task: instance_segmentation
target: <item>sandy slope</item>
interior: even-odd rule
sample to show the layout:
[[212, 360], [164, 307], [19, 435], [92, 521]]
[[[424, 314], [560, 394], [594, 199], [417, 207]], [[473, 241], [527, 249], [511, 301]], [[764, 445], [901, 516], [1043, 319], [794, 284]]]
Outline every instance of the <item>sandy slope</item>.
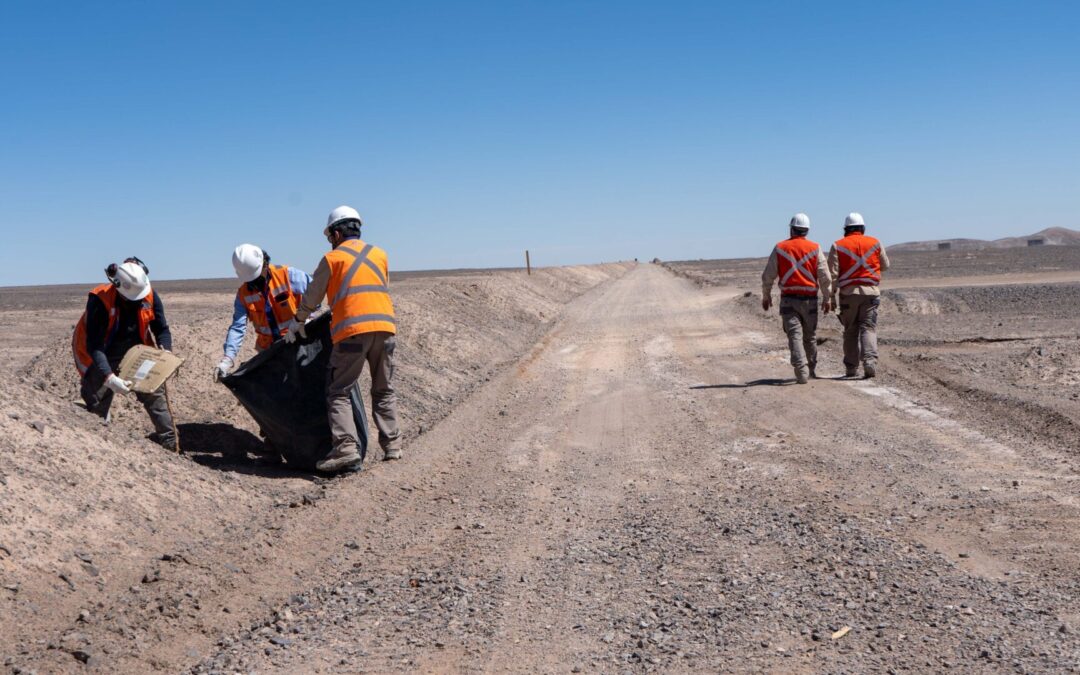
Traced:
[[[188, 361], [169, 388], [187, 455], [176, 458], [145, 439], [151, 429], [143, 411], [131, 400], [117, 405], [110, 428], [74, 406], [77, 382], [70, 355], [70, 327], [80, 314], [78, 303], [62, 299], [45, 320], [37, 355], [0, 387], [0, 654], [21, 666], [45, 663], [48, 669], [78, 665], [72, 654], [88, 655], [104, 664], [127, 663], [135, 672], [154, 662], [170, 669], [184, 653], [157, 656], [158, 624], [178, 621], [231, 581], [225, 579], [179, 593], [167, 583], [157, 583], [158, 568], [193, 558], [195, 549], [214, 559], [213, 569], [238, 569], [231, 560], [257, 565], [239, 553], [222, 553], [234, 545], [246, 546], [257, 533], [273, 532], [280, 516], [319, 497], [320, 485], [311, 476], [260, 463], [245, 452], [259, 448], [252, 423], [225, 388], [210, 380], [231, 311], [231, 294], [205, 290], [199, 282], [186, 286], [174, 283], [162, 291], [174, 333], [174, 349]], [[531, 276], [511, 272], [422, 276], [392, 284], [400, 322], [398, 383], [407, 446], [447, 414], [454, 404], [530, 346], [567, 301], [590, 287], [624, 274], [629, 265], [539, 269]], [[24, 318], [50, 312], [35, 289], [26, 289], [24, 308], [18, 296], [5, 295], [5, 311]], [[25, 347], [26, 321], [12, 321]]]
[[[1080, 663], [1080, 587], [1078, 583], [1080, 504], [1075, 450], [1033, 435], [1017, 441], [994, 424], [977, 425], [935, 400], [931, 385], [888, 374], [873, 383], [822, 379], [794, 386], [774, 315], [764, 322], [737, 288], [701, 289], [658, 266], [643, 265], [572, 300], [521, 358], [509, 359], [428, 432], [410, 441], [408, 459], [351, 478], [293, 491], [295, 507], [251, 494], [298, 478], [236, 477], [250, 514], [220, 514], [207, 537], [133, 558], [145, 571], [145, 584], [128, 575], [81, 624], [46, 612], [53, 598], [9, 604], [36, 632], [8, 623], [19, 636], [14, 664], [70, 669], [81, 644], [100, 665], [122, 672], [185, 669], [222, 672], [459, 671], [852, 671], [873, 669], [1066, 671]], [[830, 341], [819, 371], [833, 377], [841, 368]], [[52, 593], [74, 609], [73, 596], [59, 581]]]

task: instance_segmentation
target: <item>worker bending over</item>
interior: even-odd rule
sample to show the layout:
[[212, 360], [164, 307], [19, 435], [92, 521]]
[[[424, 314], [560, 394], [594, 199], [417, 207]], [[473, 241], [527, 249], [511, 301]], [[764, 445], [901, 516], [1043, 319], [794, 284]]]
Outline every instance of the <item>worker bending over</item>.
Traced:
[[772, 306], [771, 289], [774, 282], [778, 282], [781, 292], [779, 310], [783, 328], [788, 338], [791, 362], [798, 383], [803, 384], [816, 375], [817, 356], [816, 333], [818, 318], [818, 298], [820, 290], [822, 310], [827, 313], [831, 310], [830, 277], [826, 259], [819, 246], [807, 238], [810, 221], [806, 214], [798, 213], [789, 222], [789, 238], [780, 242], [774, 247], [762, 276], [762, 308], [766, 311]]
[[[80, 392], [87, 409], [108, 421], [114, 394], [130, 394], [132, 383], [117, 376], [121, 360], [131, 347], [143, 344], [171, 350], [172, 340], [160, 295], [153, 292], [148, 276], [148, 268], [138, 258], [132, 257], [119, 264], [110, 264], [105, 271], [109, 282], [98, 286], [90, 291], [84, 312], [76, 326], [72, 342], [75, 364], [81, 378]], [[176, 451], [177, 443], [173, 423], [164, 394], [160, 390], [150, 393], [135, 393], [136, 398], [145, 408], [155, 429], [154, 440], [167, 449]]]
[[227, 375], [232, 369], [243, 341], [247, 324], [251, 324], [257, 336], [256, 351], [263, 351], [287, 333], [287, 325], [294, 317], [303, 294], [307, 289], [312, 277], [305, 272], [296, 268], [271, 264], [269, 254], [259, 247], [251, 244], [240, 244], [234, 251], [232, 259], [234, 270], [241, 283], [234, 301], [233, 319], [226, 336], [223, 358], [215, 368], [213, 379], [217, 380]]
[[317, 469], [327, 472], [359, 470], [362, 461], [349, 393], [360, 377], [365, 362], [370, 366], [372, 385], [372, 412], [386, 461], [402, 457], [396, 407], [396, 397], [392, 384], [396, 323], [388, 286], [389, 276], [387, 255], [383, 250], [360, 239], [362, 223], [359, 214], [351, 207], [341, 206], [330, 212], [324, 233], [332, 248], [320, 262], [285, 337], [289, 343], [304, 335], [303, 324], [325, 296], [331, 309], [331, 338], [334, 345], [328, 366], [327, 389], [327, 406], [333, 446], [328, 456], [316, 464]]
[[834, 243], [829, 253], [828, 262], [831, 273], [836, 279], [835, 290], [839, 295], [839, 317], [844, 329], [843, 341], [845, 373], [846, 377], [857, 377], [860, 360], [865, 378], [874, 378], [877, 372], [877, 346], [876, 327], [880, 302], [880, 284], [882, 272], [889, 268], [889, 261], [884, 247], [876, 238], [865, 235], [865, 224], [861, 214], [853, 212], [846, 217], [844, 223], [844, 237]]

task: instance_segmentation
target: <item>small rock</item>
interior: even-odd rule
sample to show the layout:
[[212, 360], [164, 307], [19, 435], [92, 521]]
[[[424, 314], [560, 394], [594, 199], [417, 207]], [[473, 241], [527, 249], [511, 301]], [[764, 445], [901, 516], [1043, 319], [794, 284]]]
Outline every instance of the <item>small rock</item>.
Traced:
[[1062, 623], [1059, 627], [1058, 632], [1062, 634], [1069, 634], [1072, 632], [1070, 626], [1066, 623]]
[[353, 541], [349, 541], [344, 544], [345, 547], [351, 550], [357, 550], [361, 547], [357, 542]]
[[61, 573], [57, 576], [62, 580], [66, 582], [71, 590], [76, 590], [76, 584], [70, 579], [66, 573]]
[[88, 563], [92, 563], [92, 558], [88, 553], [76, 551], [74, 554], [74, 556], [83, 562]]
[[91, 614], [88, 610], [83, 609], [79, 612], [77, 620], [78, 622], [82, 622], [84, 623], [89, 622]]
[[90, 662], [93, 657], [90, 653], [84, 650], [79, 649], [71, 652], [71, 653], [74, 658], [82, 663], [87, 664]]
[[30, 427], [34, 429], [40, 433], [44, 434], [46, 429], [46, 425], [42, 422], [38, 421], [34, 421], [30, 423]]

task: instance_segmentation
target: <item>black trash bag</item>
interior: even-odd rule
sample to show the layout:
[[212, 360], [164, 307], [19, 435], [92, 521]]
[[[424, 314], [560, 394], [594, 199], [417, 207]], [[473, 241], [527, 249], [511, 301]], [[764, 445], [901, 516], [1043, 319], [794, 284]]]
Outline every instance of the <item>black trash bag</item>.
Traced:
[[[327, 369], [332, 347], [330, 332], [330, 317], [328, 313], [309, 322], [305, 328], [307, 336], [289, 344], [281, 340], [243, 364], [234, 372], [221, 379], [260, 426], [265, 437], [290, 465], [301, 469], [314, 470], [316, 462], [327, 456], [331, 449], [331, 438], [326, 405], [326, 389]], [[367, 455], [368, 431], [362, 396], [358, 385], [351, 394], [362, 458]]]

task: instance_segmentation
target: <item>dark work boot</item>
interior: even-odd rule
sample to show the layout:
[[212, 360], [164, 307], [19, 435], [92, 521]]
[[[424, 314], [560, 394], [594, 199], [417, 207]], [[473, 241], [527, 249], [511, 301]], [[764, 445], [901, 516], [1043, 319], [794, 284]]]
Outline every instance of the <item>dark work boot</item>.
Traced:
[[333, 451], [324, 459], [316, 463], [316, 469], [323, 472], [330, 473], [335, 473], [343, 471], [356, 471], [358, 467], [362, 465], [362, 459], [359, 453], [353, 450], [343, 452]]

